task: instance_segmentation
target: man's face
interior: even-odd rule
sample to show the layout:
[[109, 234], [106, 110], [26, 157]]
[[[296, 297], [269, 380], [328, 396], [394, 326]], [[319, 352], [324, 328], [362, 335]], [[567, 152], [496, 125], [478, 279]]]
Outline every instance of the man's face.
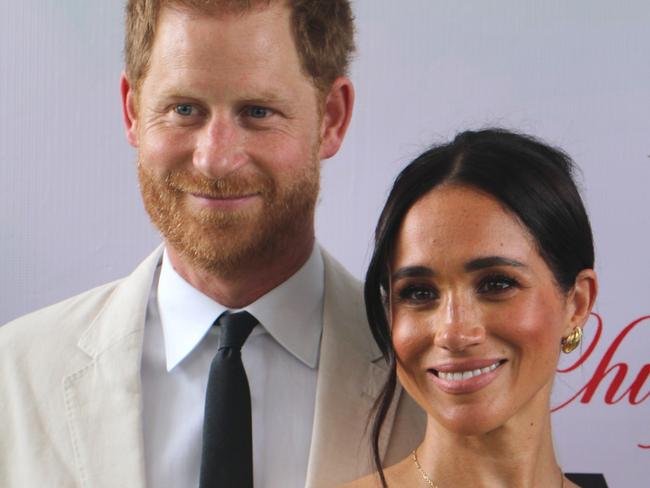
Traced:
[[161, 13], [148, 71], [137, 97], [132, 89], [125, 102], [134, 114], [129, 136], [132, 143], [139, 148], [138, 166], [141, 189], [146, 209], [170, 246], [196, 266], [226, 274], [235, 272], [241, 265], [264, 256], [270, 258], [299, 239], [313, 239], [313, 214], [319, 186], [319, 159], [332, 154], [324, 154], [321, 145], [324, 130], [320, 115], [318, 93], [310, 79], [303, 74], [290, 29], [290, 10], [277, 2], [270, 7], [240, 15], [230, 14], [208, 17], [168, 8]]

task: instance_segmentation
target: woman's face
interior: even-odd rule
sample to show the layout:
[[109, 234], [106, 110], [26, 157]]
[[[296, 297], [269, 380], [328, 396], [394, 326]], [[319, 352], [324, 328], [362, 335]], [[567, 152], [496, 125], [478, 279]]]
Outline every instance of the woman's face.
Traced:
[[404, 387], [433, 419], [448, 430], [466, 435], [475, 435], [489, 432], [516, 418], [529, 422], [548, 412], [549, 397], [560, 350], [561, 337], [571, 332], [570, 322], [574, 308], [556, 284], [552, 273], [536, 249], [535, 242], [525, 227], [492, 197], [469, 187], [446, 185], [430, 191], [410, 209], [402, 223], [391, 262], [390, 310], [393, 342], [398, 359], [397, 372]]

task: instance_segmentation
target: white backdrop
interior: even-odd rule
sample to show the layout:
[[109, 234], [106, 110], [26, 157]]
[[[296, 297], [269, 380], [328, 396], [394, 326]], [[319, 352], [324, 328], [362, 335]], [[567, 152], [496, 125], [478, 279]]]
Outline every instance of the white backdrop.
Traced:
[[[604, 0], [545, 1], [497, 0], [357, 0], [354, 4], [358, 26], [358, 54], [351, 74], [357, 90], [357, 105], [348, 137], [339, 155], [325, 164], [317, 225], [318, 238], [360, 278], [368, 260], [372, 230], [391, 181], [402, 166], [431, 143], [448, 139], [458, 130], [494, 124], [532, 133], [566, 149], [584, 170], [580, 179], [595, 233], [601, 290], [596, 309], [602, 321], [602, 334], [590, 355], [588, 345], [595, 340], [598, 320], [591, 321], [583, 351], [587, 360], [572, 372], [558, 376], [553, 405], [567, 404], [553, 415], [555, 437], [564, 471], [604, 473], [610, 487], [641, 487], [650, 485], [650, 300], [650, 154], [648, 109], [650, 104], [650, 4], [645, 0], [610, 1]], [[159, 241], [140, 204], [133, 164], [135, 155], [123, 137], [118, 87], [122, 58], [122, 2], [75, 0], [23, 0], [0, 3], [0, 228], [0, 323], [129, 272]], [[580, 354], [564, 357], [567, 368]]]

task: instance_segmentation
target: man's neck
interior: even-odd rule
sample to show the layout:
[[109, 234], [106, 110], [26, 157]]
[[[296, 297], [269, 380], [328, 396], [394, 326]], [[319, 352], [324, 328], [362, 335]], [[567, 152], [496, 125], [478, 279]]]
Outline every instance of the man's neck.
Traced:
[[171, 263], [178, 274], [195, 288], [225, 307], [236, 309], [245, 307], [270, 291], [288, 279], [300, 269], [308, 259], [313, 249], [315, 239], [307, 239], [300, 245], [293, 244], [291, 248], [279, 255], [251, 260], [234, 275], [222, 276], [217, 271], [200, 268], [192, 263], [182, 255], [170, 244], [166, 242], [166, 249]]

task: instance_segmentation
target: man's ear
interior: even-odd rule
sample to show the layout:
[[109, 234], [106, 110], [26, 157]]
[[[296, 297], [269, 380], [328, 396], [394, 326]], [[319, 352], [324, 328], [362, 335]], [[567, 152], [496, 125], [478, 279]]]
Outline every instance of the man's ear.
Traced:
[[139, 147], [138, 132], [138, 118], [137, 120], [136, 94], [134, 89], [127, 78], [125, 72], [122, 72], [120, 82], [120, 87], [123, 113], [126, 135], [128, 142], [134, 147]]
[[335, 155], [340, 148], [350, 122], [352, 114], [354, 101], [354, 89], [351, 81], [345, 77], [339, 77], [333, 83], [324, 101], [320, 136], [321, 134], [321, 143], [319, 155], [320, 159], [326, 159]]
[[573, 289], [569, 293], [567, 298], [569, 316], [567, 322], [567, 327], [563, 336], [566, 337], [577, 327], [583, 327], [588, 319], [595, 302], [598, 291], [598, 283], [596, 274], [593, 269], [585, 269], [578, 273]]

